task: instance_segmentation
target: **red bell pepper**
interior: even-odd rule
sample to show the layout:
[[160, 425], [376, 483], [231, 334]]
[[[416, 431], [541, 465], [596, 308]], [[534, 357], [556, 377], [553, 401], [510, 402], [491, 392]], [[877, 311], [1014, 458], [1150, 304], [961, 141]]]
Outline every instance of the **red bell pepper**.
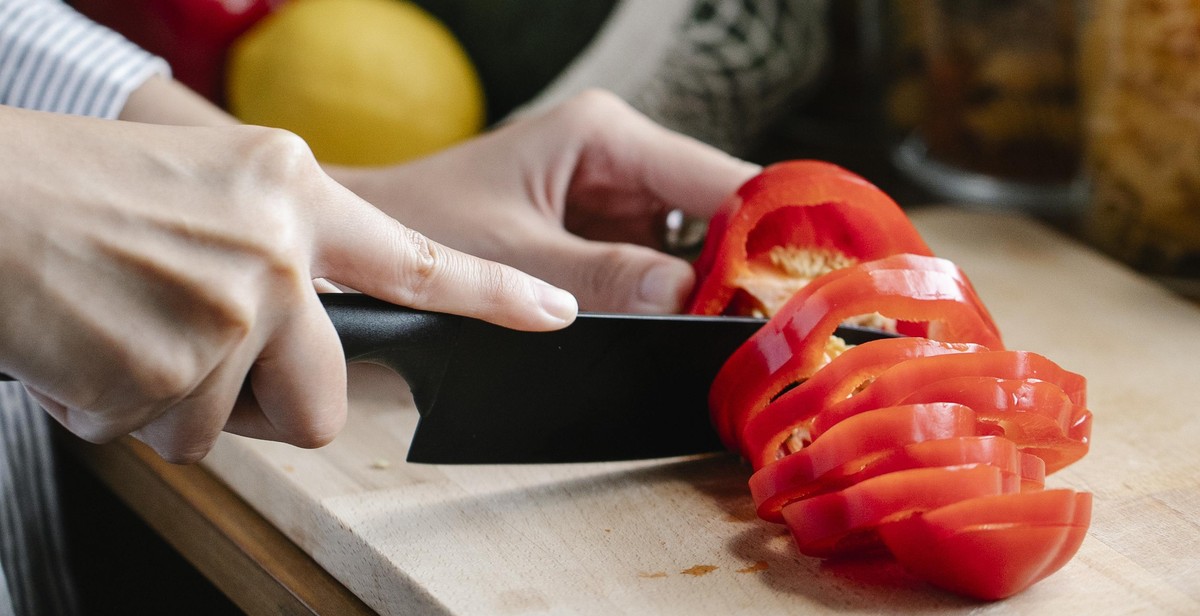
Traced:
[[737, 445], [744, 422], [787, 388], [810, 377], [829, 360], [824, 348], [838, 325], [852, 317], [874, 313], [908, 322], [910, 330], [926, 337], [949, 342], [977, 343], [996, 350], [1003, 347], [997, 328], [964, 275], [953, 264], [940, 258], [899, 255], [838, 270], [821, 276], [794, 295], [776, 315], [729, 358], [716, 375], [709, 397], [714, 424], [726, 445], [732, 449]]
[[877, 530], [887, 548], [902, 566], [922, 579], [947, 590], [984, 599], [1001, 599], [1017, 593], [1061, 568], [1079, 549], [1090, 523], [1092, 494], [1063, 490], [1049, 490], [973, 498], [882, 525]]
[[[772, 320], [727, 360], [714, 381], [709, 398], [713, 422], [727, 446], [740, 449], [756, 469], [749, 483], [760, 518], [787, 523], [801, 553], [825, 557], [886, 550], [916, 575], [949, 590], [985, 599], [1012, 595], [1063, 566], [1077, 550], [1090, 522], [1090, 495], [1044, 490], [1044, 476], [1084, 456], [1089, 445], [1092, 413], [1086, 408], [1085, 380], [1037, 354], [1005, 350], [998, 329], [971, 284], [952, 262], [934, 258], [893, 202], [857, 176], [832, 165], [801, 161], [771, 166], [732, 195], [715, 218], [696, 268], [698, 283], [689, 311], [704, 314], [765, 314]], [[873, 341], [850, 349], [833, 335], [836, 326], [864, 315], [894, 324], [895, 331], [912, 338]]]
[[955, 353], [986, 351], [986, 347], [968, 343], [947, 343], [919, 337], [903, 337], [878, 340], [852, 347], [836, 357], [811, 377], [767, 404], [760, 412], [748, 415], [745, 419], [740, 441], [741, 452], [756, 470], [778, 457], [785, 440], [790, 438], [794, 429], [822, 410], [852, 395], [887, 369], [903, 361], [919, 357]]
[[1092, 413], [1084, 407], [1074, 403], [1056, 383], [1034, 379], [1007, 379], [983, 377], [958, 377], [940, 380], [921, 387], [903, 398], [899, 403], [908, 404], [942, 402], [964, 404], [976, 411], [980, 421], [1016, 443], [1023, 452], [1032, 454], [1043, 460], [1047, 474], [1053, 473], [1083, 457], [1087, 452], [1090, 440]]
[[695, 314], [750, 314], [757, 311], [769, 316], [798, 289], [820, 273], [852, 263], [874, 260], [897, 253], [933, 254], [900, 208], [891, 198], [864, 179], [840, 167], [820, 161], [802, 160], [772, 164], [746, 183], [722, 205], [709, 224], [709, 230], [701, 253], [694, 265], [698, 280], [686, 311]]
[[[864, 411], [899, 404], [922, 387], [954, 377], [984, 377], [1019, 380], [1034, 379], [1055, 385], [1065, 393], [1071, 405], [1081, 407], [1086, 403], [1085, 380], [1082, 376], [1065, 370], [1045, 357], [1035, 353], [1020, 351], [987, 351], [983, 352], [940, 355], [917, 358], [902, 362], [883, 372], [860, 393], [828, 407], [812, 418], [810, 431], [814, 439], [845, 418]], [[984, 404], [1001, 405], [1005, 408], [1011, 408], [1021, 400], [993, 401], [982, 395], [974, 395], [969, 401]], [[1064, 409], [1059, 402], [1054, 409], [1071, 415], [1062, 426], [1065, 432], [1078, 419], [1075, 408]], [[984, 385], [993, 384], [985, 393], [994, 397], [996, 393], [993, 381], [981, 380]], [[954, 401], [929, 399], [939, 397], [932, 394], [921, 399], [928, 401]]]
[[224, 69], [227, 50], [234, 40], [286, 0], [74, 0], [70, 3], [78, 10], [92, 19], [118, 32], [148, 51], [164, 58], [170, 64], [174, 78], [219, 105], [223, 104]]
[[900, 471], [867, 479], [845, 489], [789, 503], [782, 508], [782, 514], [801, 553], [820, 557], [847, 556], [877, 551], [884, 547], [877, 533], [879, 526], [913, 515], [981, 496], [1019, 493], [1022, 485], [1019, 467], [1003, 469], [987, 464], [924, 468]]
[[1020, 462], [1026, 467], [1024, 474], [1032, 483], [1024, 488], [1040, 487], [1044, 474], [1044, 466], [1038, 457], [1020, 454], [1016, 444], [1007, 438], [979, 435], [987, 429], [971, 408], [951, 403], [935, 403], [898, 406], [868, 412], [843, 421], [810, 446], [765, 466], [751, 477], [750, 486], [760, 517], [775, 522], [780, 522], [779, 509], [788, 502], [843, 488], [868, 478], [908, 468], [984, 463], [1004, 468]]

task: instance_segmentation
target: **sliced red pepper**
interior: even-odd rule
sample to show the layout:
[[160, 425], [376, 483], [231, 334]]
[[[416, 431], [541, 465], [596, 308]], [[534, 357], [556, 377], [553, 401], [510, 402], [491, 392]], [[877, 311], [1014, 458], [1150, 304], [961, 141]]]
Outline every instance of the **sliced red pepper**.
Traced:
[[881, 339], [855, 346], [842, 353], [808, 379], [773, 400], [760, 412], [751, 414], [745, 418], [741, 439], [741, 452], [750, 462], [754, 469], [759, 469], [775, 459], [782, 445], [796, 427], [827, 407], [847, 398], [887, 369], [902, 361], [925, 356], [986, 351], [986, 347], [968, 343], [949, 343], [918, 337]]
[[877, 533], [879, 526], [919, 513], [982, 496], [1016, 493], [1022, 488], [1020, 475], [986, 464], [904, 470], [868, 479], [845, 489], [789, 503], [782, 508], [782, 514], [801, 552], [810, 556], [825, 557], [854, 555], [880, 550], [884, 546]]
[[[1090, 521], [1090, 495], [1044, 490], [1044, 476], [1087, 453], [1092, 417], [1086, 407], [1084, 379], [1033, 353], [1005, 352], [998, 329], [970, 282], [952, 262], [933, 258], [895, 203], [860, 178], [838, 167], [809, 160], [771, 166], [737, 191], [715, 217], [696, 269], [698, 283], [688, 311], [703, 314], [763, 314], [773, 319], [727, 360], [709, 391], [713, 423], [727, 446], [739, 448], [757, 470], [749, 483], [761, 518], [787, 523], [802, 553], [825, 557], [888, 549], [912, 572], [944, 588], [982, 598], [1008, 597], [1063, 566], [1076, 551]], [[894, 320], [896, 332], [919, 339], [876, 341], [848, 350], [831, 334], [848, 319], [876, 313]]]
[[978, 435], [987, 427], [980, 423], [974, 411], [959, 404], [936, 403], [899, 406], [867, 412], [842, 422], [809, 446], [760, 469], [750, 478], [750, 487], [760, 517], [775, 522], [781, 522], [779, 509], [788, 502], [843, 488], [868, 478], [910, 468], [959, 465], [971, 463], [988, 463], [1021, 475], [1026, 481], [1025, 490], [1041, 485], [1045, 475], [1042, 461], [1034, 456], [1024, 461], [1015, 443], [1002, 437]]
[[[710, 222], [704, 248], [695, 263], [697, 283], [687, 311], [696, 314], [749, 314], [749, 310], [729, 310], [735, 296], [750, 289], [757, 303], [779, 305], [812, 277], [799, 272], [787, 272], [787, 264], [779, 262], [782, 254], [805, 251], [840, 263], [869, 261], [897, 253], [933, 254], [898, 205], [891, 198], [864, 179], [840, 167], [820, 161], [803, 160], [783, 162], [768, 167], [746, 183], [724, 203]], [[765, 315], [773, 314], [768, 305]]]
[[789, 503], [843, 489], [874, 477], [911, 469], [986, 464], [1020, 477], [1020, 491], [1043, 490], [1045, 483], [1044, 465], [1038, 457], [1021, 452], [1012, 441], [1000, 436], [961, 436], [914, 443], [894, 449], [871, 453], [829, 470], [819, 477], [811, 478], [805, 472], [789, 473], [784, 460], [764, 468], [752, 477], [752, 491], [755, 495], [758, 515], [765, 520], [783, 523], [782, 508]]
[[[976, 435], [978, 430], [975, 412], [964, 405], [939, 403], [923, 405], [916, 404], [877, 409], [854, 416], [835, 426], [820, 439], [798, 451], [767, 465], [753, 475], [750, 482], [751, 492], [757, 503], [778, 490], [772, 489], [761, 490], [757, 488], [776, 485], [782, 480], [793, 484], [796, 498], [804, 496], [804, 487], [827, 472], [850, 461], [918, 442]], [[810, 491], [818, 491], [815, 485]]]
[[957, 593], [988, 600], [1001, 599], [1018, 593], [1063, 567], [1080, 547], [1090, 523], [1092, 500], [1091, 494], [1064, 490], [1049, 490], [973, 498], [881, 526], [878, 531], [884, 543], [900, 564], [917, 576], [937, 586]]
[[932, 383], [954, 377], [964, 376], [1009, 379], [1034, 379], [1049, 382], [1061, 388], [1073, 404], [1084, 407], [1086, 400], [1086, 381], [1081, 375], [1068, 371], [1041, 355], [1023, 351], [988, 351], [966, 354], [951, 354], [917, 358], [897, 364], [881, 374], [860, 393], [824, 410], [811, 419], [811, 433], [814, 438], [849, 416], [868, 410], [898, 404], [918, 389]]
[[1059, 386], [1051, 382], [1029, 379], [1006, 379], [982, 377], [958, 377], [945, 379], [923, 386], [901, 400], [905, 404], [947, 402], [967, 405], [975, 411], [980, 421], [992, 426], [1018, 445], [1022, 451], [1039, 457], [1044, 461], [1047, 474], [1055, 472], [1083, 457], [1087, 452], [1090, 440], [1091, 412], [1073, 402]]
[[756, 413], [784, 389], [813, 375], [826, 362], [825, 347], [837, 326], [850, 317], [875, 313], [920, 325], [924, 337], [951, 342], [977, 343], [995, 349], [1004, 348], [997, 329], [965, 277], [951, 262], [931, 257], [900, 255], [831, 272], [812, 282], [789, 300], [785, 307], [728, 359], [714, 380], [709, 399], [715, 426], [728, 447], [735, 448], [746, 418]]

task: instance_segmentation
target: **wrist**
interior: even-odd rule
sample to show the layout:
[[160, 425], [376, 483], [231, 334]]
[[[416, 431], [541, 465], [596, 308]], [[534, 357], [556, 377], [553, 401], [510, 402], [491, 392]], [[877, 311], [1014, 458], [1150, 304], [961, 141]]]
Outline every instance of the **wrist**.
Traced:
[[148, 79], [129, 96], [118, 117], [121, 120], [153, 124], [207, 126], [223, 126], [240, 124], [238, 120], [196, 93], [172, 79], [155, 75]]

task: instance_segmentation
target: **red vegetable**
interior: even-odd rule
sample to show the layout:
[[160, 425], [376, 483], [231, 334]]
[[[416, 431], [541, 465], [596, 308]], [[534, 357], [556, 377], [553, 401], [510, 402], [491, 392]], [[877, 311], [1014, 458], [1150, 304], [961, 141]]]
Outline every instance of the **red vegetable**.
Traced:
[[878, 340], [850, 348], [838, 356], [808, 379], [779, 396], [759, 412], [750, 414], [745, 420], [740, 442], [742, 454], [750, 461], [753, 468], [759, 469], [777, 457], [779, 449], [795, 428], [822, 410], [848, 397], [869, 383], [885, 370], [905, 360], [919, 357], [987, 350], [984, 346], [966, 343], [948, 343], [917, 337], [904, 337]]
[[746, 420], [788, 387], [810, 377], [827, 362], [825, 346], [838, 325], [852, 317], [874, 313], [908, 322], [907, 329], [941, 341], [976, 343], [992, 348], [1003, 348], [998, 331], [968, 281], [951, 262], [931, 257], [899, 255], [830, 272], [814, 281], [792, 297], [776, 315], [729, 358], [718, 373], [709, 394], [714, 424], [726, 444], [732, 448], [740, 441], [740, 431]]
[[887, 548], [904, 567], [921, 578], [950, 591], [985, 599], [1001, 599], [1017, 593], [1061, 568], [1079, 549], [1090, 523], [1092, 494], [1063, 490], [1048, 490], [969, 499], [880, 526], [878, 532]]
[[820, 557], [845, 556], [876, 551], [883, 547], [877, 532], [881, 525], [913, 515], [981, 496], [1018, 493], [1022, 487], [1019, 469], [1004, 469], [986, 464], [970, 464], [959, 466], [935, 467], [900, 471], [868, 479], [848, 488], [789, 503], [783, 507], [782, 514], [790, 529], [800, 551], [807, 555]]
[[[1089, 448], [1092, 414], [1086, 407], [1086, 381], [1038, 354], [1004, 349], [999, 331], [968, 279], [952, 262], [933, 257], [894, 203], [860, 178], [831, 165], [804, 161], [773, 166], [741, 188], [715, 219], [696, 270], [700, 277], [691, 312], [710, 314], [762, 313], [772, 319], [728, 359], [715, 379], [709, 397], [713, 423], [727, 446], [740, 450], [756, 470], [749, 484], [760, 518], [788, 525], [800, 552], [818, 557], [845, 557], [884, 550], [915, 575], [954, 592], [987, 599], [1011, 596], [1062, 567], [1078, 549], [1090, 522], [1090, 495], [1064, 490], [1044, 491], [1044, 476], [1081, 458]], [[878, 340], [850, 348], [832, 335], [839, 324], [866, 316], [867, 321], [911, 337]]]
[[829, 163], [807, 160], [783, 162], [767, 167], [729, 198], [710, 222], [706, 242], [695, 264], [698, 282], [687, 311], [694, 314], [750, 314], [758, 304], [769, 313], [815, 275], [801, 270], [827, 271], [841, 264], [873, 260], [898, 253], [932, 254], [901, 209], [890, 197], [857, 175]]
[[1018, 445], [1022, 451], [1037, 456], [1044, 462], [1047, 473], [1053, 473], [1083, 457], [1087, 452], [1090, 439], [1092, 414], [1088, 409], [1073, 402], [1066, 393], [1055, 383], [1033, 379], [1006, 379], [982, 377], [959, 377], [944, 379], [921, 387], [902, 399], [902, 403], [953, 402], [968, 405], [977, 412], [979, 420]]
[[223, 104], [224, 67], [227, 49], [235, 39], [285, 0], [74, 0], [71, 4], [78, 10], [98, 22], [122, 34], [145, 49], [162, 57], [169, 63], [176, 79], [217, 104]]
[[761, 518], [781, 523], [780, 510], [786, 503], [846, 487], [868, 478], [905, 469], [987, 463], [1021, 473], [1030, 483], [1024, 488], [1041, 487], [1044, 476], [1044, 466], [1038, 457], [1020, 454], [1016, 444], [1005, 437], [982, 435], [987, 427], [979, 421], [973, 409], [957, 404], [937, 403], [884, 408], [861, 414], [845, 421], [808, 447], [765, 466], [751, 477], [750, 488]]

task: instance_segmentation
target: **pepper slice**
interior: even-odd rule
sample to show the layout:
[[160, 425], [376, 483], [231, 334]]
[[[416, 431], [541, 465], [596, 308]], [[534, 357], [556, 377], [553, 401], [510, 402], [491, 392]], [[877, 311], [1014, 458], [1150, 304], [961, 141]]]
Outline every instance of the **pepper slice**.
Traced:
[[814, 438], [845, 418], [863, 411], [897, 404], [918, 389], [935, 382], [956, 377], [988, 377], [1004, 379], [1034, 379], [1051, 383], [1059, 387], [1073, 404], [1084, 407], [1086, 403], [1086, 379], [1079, 374], [1068, 371], [1040, 354], [1024, 351], [994, 350], [965, 354], [949, 354], [917, 358], [899, 363], [881, 374], [860, 393], [824, 410], [812, 418], [811, 429]]
[[781, 522], [780, 508], [788, 502], [843, 488], [866, 479], [891, 472], [914, 468], [961, 465], [971, 463], [988, 463], [1020, 474], [1026, 481], [1025, 489], [1041, 486], [1045, 476], [1044, 466], [1039, 458], [1020, 454], [1017, 445], [1008, 439], [996, 436], [985, 436], [987, 428], [970, 408], [952, 403], [906, 405], [875, 410], [853, 417], [838, 425], [808, 447], [764, 467], [752, 475], [749, 483], [759, 516], [769, 521]]
[[1012, 596], [1060, 569], [1074, 556], [1086, 535], [1091, 516], [1092, 494], [1066, 490], [1048, 490], [974, 498], [880, 526], [878, 534], [899, 563], [916, 576], [944, 589], [970, 596], [991, 600]]
[[965, 276], [953, 263], [942, 259], [912, 255], [899, 255], [827, 273], [799, 291], [768, 323], [732, 354], [717, 374], [708, 396], [714, 424], [727, 447], [733, 449], [740, 440], [741, 425], [774, 397], [796, 382], [806, 380], [830, 360], [824, 350], [837, 326], [853, 316], [876, 313], [910, 323], [913, 333], [940, 341], [974, 343], [996, 349], [1004, 348], [997, 328]]
[[785, 441], [792, 437], [793, 429], [822, 410], [854, 394], [884, 371], [903, 361], [919, 357], [956, 353], [969, 353], [989, 350], [981, 345], [966, 343], [949, 343], [918, 337], [906, 337], [876, 340], [850, 348], [838, 356], [808, 379], [774, 399], [760, 412], [751, 414], [745, 418], [741, 438], [741, 452], [750, 462], [754, 469], [759, 469], [777, 458]]
[[686, 311], [695, 314], [754, 314], [771, 315], [800, 288], [819, 275], [830, 270], [899, 253], [933, 255], [898, 205], [887, 195], [861, 177], [835, 165], [821, 161], [801, 160], [773, 164], [746, 183], [722, 205], [710, 222], [703, 250], [693, 265], [698, 279]]
[[1053, 473], [1078, 460], [1086, 454], [1089, 447], [1092, 415], [1089, 410], [1074, 403], [1058, 385], [1050, 382], [1031, 379], [1007, 379], [980, 377], [959, 377], [940, 380], [921, 387], [901, 400], [905, 404], [940, 402], [964, 404], [975, 410], [980, 421], [998, 431], [1018, 445], [1022, 451], [1043, 459], [1047, 474]]
[[881, 551], [884, 545], [877, 532], [879, 526], [913, 515], [977, 497], [1020, 492], [1021, 486], [1020, 474], [986, 464], [967, 465], [906, 470], [871, 478], [844, 489], [789, 503], [782, 508], [782, 513], [800, 552], [812, 556], [823, 557], [844, 556]]

